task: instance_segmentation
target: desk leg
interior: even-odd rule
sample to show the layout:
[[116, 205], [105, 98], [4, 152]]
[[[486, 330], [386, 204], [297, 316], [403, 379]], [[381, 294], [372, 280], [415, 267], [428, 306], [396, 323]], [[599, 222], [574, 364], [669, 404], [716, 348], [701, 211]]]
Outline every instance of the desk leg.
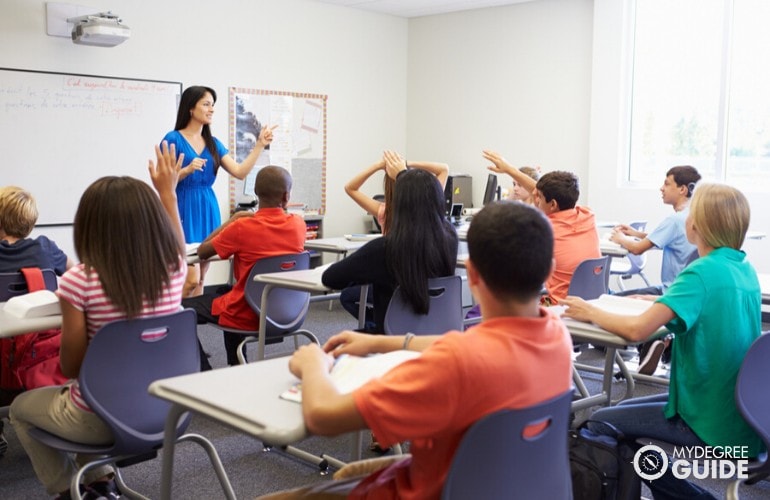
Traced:
[[[339, 252], [341, 253], [337, 253], [337, 256], [335, 262], [338, 262], [347, 256], [347, 252]], [[332, 312], [333, 302], [333, 301], [329, 301], [328, 310]]]
[[620, 354], [616, 350], [615, 357], [615, 361], [623, 377], [625, 378], [627, 386], [625, 395], [621, 398], [616, 401], [610, 400], [610, 404], [615, 404], [623, 400], [627, 399], [632, 398], [634, 393], [635, 385], [634, 375], [630, 373], [625, 362]]
[[603, 393], [606, 397], [606, 405], [610, 406], [612, 402], [611, 391], [612, 393], [612, 386], [614, 378], [614, 367], [616, 352], [617, 352], [615, 347], [606, 346], [605, 359], [603, 378]]
[[167, 417], [164, 430], [164, 436], [160, 496], [161, 500], [170, 500], [172, 488], [173, 474], [174, 450], [176, 442], [176, 430], [182, 415], [186, 411], [176, 405], [172, 404]]
[[361, 286], [359, 301], [359, 329], [365, 328], [366, 322], [366, 312], [368, 291], [370, 284], [366, 284]]

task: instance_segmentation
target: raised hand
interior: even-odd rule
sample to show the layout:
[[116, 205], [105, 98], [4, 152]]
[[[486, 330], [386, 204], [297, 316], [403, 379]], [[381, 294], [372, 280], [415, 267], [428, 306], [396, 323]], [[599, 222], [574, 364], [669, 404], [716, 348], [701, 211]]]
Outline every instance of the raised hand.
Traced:
[[259, 133], [258, 143], [264, 147], [268, 146], [272, 142], [273, 138], [273, 132], [279, 125], [274, 125], [272, 126], [263, 126]]
[[385, 163], [385, 170], [388, 176], [395, 180], [399, 172], [406, 170], [406, 163], [403, 157], [400, 156], [396, 151], [386, 150], [383, 154], [383, 160]]
[[482, 150], [482, 156], [486, 159], [494, 164], [487, 167], [490, 171], [497, 173], [503, 173], [507, 174], [514, 168], [498, 153], [493, 151], [487, 150]]
[[184, 153], [177, 156], [174, 143], [169, 147], [168, 142], [164, 141], [160, 146], [155, 145], [156, 161], [148, 160], [148, 168], [152, 183], [156, 190], [159, 194], [174, 193], [177, 185], [182, 164], [184, 157]]

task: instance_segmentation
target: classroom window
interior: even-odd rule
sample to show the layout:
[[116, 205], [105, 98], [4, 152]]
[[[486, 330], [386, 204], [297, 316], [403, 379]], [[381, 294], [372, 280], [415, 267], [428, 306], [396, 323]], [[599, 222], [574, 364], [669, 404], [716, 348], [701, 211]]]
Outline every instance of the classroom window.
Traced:
[[658, 182], [662, 172], [675, 165], [692, 164], [708, 179], [723, 181], [741, 187], [770, 190], [770, 66], [765, 63], [770, 57], [770, 3], [765, 0], [637, 0], [635, 4], [631, 42], [632, 59], [628, 180], [635, 185]]

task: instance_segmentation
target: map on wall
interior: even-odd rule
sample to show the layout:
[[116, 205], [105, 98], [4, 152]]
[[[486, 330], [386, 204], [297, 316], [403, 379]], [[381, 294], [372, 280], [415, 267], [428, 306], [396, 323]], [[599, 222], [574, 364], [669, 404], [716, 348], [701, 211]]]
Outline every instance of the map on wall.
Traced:
[[243, 161], [256, 144], [262, 127], [274, 127], [272, 143], [261, 154], [254, 169], [243, 181], [230, 177], [230, 206], [232, 212], [237, 204], [253, 199], [255, 178], [260, 168], [267, 165], [277, 165], [287, 169], [293, 177], [291, 205], [296, 210], [302, 209], [307, 214], [323, 214], [325, 210], [326, 126], [326, 95], [238, 88], [231, 87], [229, 94], [230, 126], [230, 151], [239, 163]]

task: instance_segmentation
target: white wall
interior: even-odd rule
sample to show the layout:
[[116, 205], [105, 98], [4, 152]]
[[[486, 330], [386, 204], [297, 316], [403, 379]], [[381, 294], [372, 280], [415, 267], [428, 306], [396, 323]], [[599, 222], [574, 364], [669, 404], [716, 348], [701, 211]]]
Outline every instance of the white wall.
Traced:
[[[570, 170], [578, 174], [585, 187], [588, 174], [588, 131], [591, 84], [592, 0], [541, 0], [529, 3], [411, 19], [409, 26], [408, 158], [446, 161], [453, 172], [471, 174], [474, 178], [474, 204], [480, 204], [487, 177], [486, 163], [481, 156], [482, 149], [498, 150], [514, 165], [541, 165], [543, 170]], [[504, 179], [504, 186], [510, 186], [510, 179]]]
[[[5, 67], [163, 80], [180, 81], [185, 85], [202, 84], [213, 87], [219, 95], [213, 133], [227, 143], [228, 133], [227, 98], [229, 86], [328, 94], [327, 204], [326, 235], [336, 235], [363, 230], [363, 212], [342, 194], [341, 186], [358, 170], [380, 156], [383, 148], [406, 149], [406, 113], [408, 20], [302, 0], [221, 0], [214, 2], [199, 0], [171, 0], [152, 2], [124, 0], [79, 0], [72, 2], [118, 13], [132, 30], [132, 38], [119, 46], [111, 48], [77, 46], [68, 39], [47, 36], [45, 2], [29, 0], [0, 0], [0, 66]], [[227, 178], [221, 174], [215, 187], [222, 209], [227, 210]], [[57, 231], [45, 230], [73, 255], [69, 231]], [[68, 148], [65, 129], [59, 137], [41, 138], [41, 142]], [[125, 138], [126, 147], [144, 148], [150, 158], [153, 144], [132, 144], [130, 136]], [[2, 168], [42, 168], [34, 163], [33, 151], [28, 165]], [[168, 116], [168, 129], [172, 130], [176, 116]], [[104, 175], [109, 174], [109, 158], [105, 158]]]

